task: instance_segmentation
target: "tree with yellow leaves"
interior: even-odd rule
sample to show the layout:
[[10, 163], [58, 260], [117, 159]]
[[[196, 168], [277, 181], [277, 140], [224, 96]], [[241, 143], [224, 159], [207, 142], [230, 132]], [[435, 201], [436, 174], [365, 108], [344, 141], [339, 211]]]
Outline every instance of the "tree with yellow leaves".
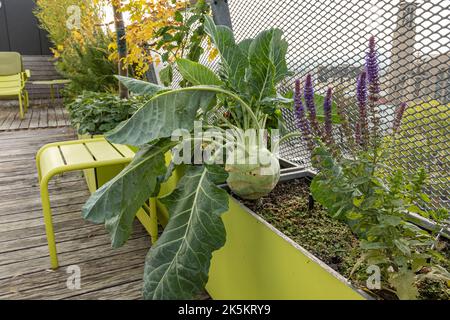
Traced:
[[61, 74], [73, 82], [66, 87], [66, 93], [72, 97], [80, 93], [84, 90], [97, 91], [116, 91], [118, 86], [114, 76], [117, 72], [117, 64], [108, 59], [109, 55], [108, 46], [114, 37], [108, 29], [103, 27], [104, 15], [104, 1], [78, 0], [37, 0], [35, 14], [39, 21], [41, 27], [46, 30], [53, 45], [52, 49], [56, 60], [56, 67]]
[[[125, 37], [127, 42], [128, 52], [124, 60], [124, 67], [132, 66], [139, 77], [147, 72], [151, 63], [167, 62], [171, 63], [180, 57], [186, 57], [197, 62], [203, 51], [202, 44], [206, 36], [203, 25], [204, 15], [209, 13], [210, 9], [204, 0], [193, 1], [189, 0], [130, 0], [123, 2], [121, 10], [128, 18]], [[161, 76], [162, 80], [167, 83], [171, 82], [172, 70], [170, 66], [162, 70]], [[111, 43], [110, 48], [112, 52], [110, 59], [119, 60], [119, 51], [116, 41]]]

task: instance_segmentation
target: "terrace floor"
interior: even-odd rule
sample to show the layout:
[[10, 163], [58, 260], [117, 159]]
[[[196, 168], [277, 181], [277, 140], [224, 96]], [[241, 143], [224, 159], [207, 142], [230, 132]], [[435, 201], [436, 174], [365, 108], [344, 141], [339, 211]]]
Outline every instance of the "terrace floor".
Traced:
[[0, 131], [8, 131], [22, 129], [49, 128], [56, 127], [63, 127], [71, 124], [69, 118], [67, 111], [61, 106], [53, 106], [49, 107], [45, 106], [31, 106], [23, 119], [19, 118], [19, 107], [0, 107]]
[[[89, 195], [84, 179], [79, 171], [54, 178], [50, 185], [55, 230], [60, 268], [55, 271], [49, 270], [50, 265], [40, 201], [39, 187], [35, 165], [35, 154], [42, 145], [51, 142], [74, 139], [76, 134], [71, 127], [66, 126], [58, 128], [48, 128], [50, 124], [54, 125], [53, 116], [57, 111], [51, 108], [41, 108], [29, 111], [29, 122], [19, 126], [10, 124], [8, 130], [24, 128], [26, 130], [0, 131], [0, 299], [137, 299], [141, 297], [142, 278], [145, 256], [150, 246], [150, 239], [142, 227], [136, 223], [133, 235], [125, 246], [115, 250], [111, 248], [109, 238], [103, 226], [94, 225], [84, 221], [81, 217], [80, 210]], [[66, 285], [68, 277], [67, 266], [76, 265], [81, 268], [81, 290], [69, 290]], [[38, 125], [46, 128], [29, 129], [39, 113]], [[5, 118], [0, 111], [0, 126], [6, 122]], [[56, 126], [60, 124], [56, 117]]]

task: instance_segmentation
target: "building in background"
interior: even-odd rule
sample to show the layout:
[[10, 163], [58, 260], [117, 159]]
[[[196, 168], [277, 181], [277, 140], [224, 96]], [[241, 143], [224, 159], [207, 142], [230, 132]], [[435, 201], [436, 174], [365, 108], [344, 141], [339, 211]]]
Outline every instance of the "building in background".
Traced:
[[0, 0], [0, 51], [11, 51], [18, 52], [23, 55], [51, 55], [50, 49], [51, 45], [47, 36], [47, 32], [39, 28], [37, 19], [33, 13], [35, 6], [35, 1], [31, 0]]
[[424, 55], [415, 49], [417, 32], [416, 15], [418, 5], [415, 1], [409, 2], [402, 0], [399, 4], [396, 27], [393, 34], [393, 38], [391, 54], [391, 62], [389, 66], [383, 82], [386, 86], [387, 100], [395, 104], [401, 101], [413, 101], [418, 102], [432, 100], [437, 100], [444, 104], [450, 102], [450, 51], [445, 53], [434, 55]]

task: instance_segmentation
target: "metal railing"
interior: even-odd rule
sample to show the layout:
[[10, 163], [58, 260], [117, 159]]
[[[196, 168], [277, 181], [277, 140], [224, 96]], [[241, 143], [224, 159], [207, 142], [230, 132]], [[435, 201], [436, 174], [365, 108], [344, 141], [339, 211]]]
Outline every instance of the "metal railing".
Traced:
[[[450, 207], [450, 34], [450, 0], [413, 1], [397, 0], [366, 1], [354, 0], [229, 0], [228, 4], [234, 33], [237, 41], [250, 37], [267, 28], [277, 27], [283, 30], [285, 39], [289, 42], [288, 66], [296, 75], [280, 87], [281, 91], [292, 91], [295, 78], [304, 79], [307, 74], [313, 74], [316, 90], [323, 93], [328, 86], [333, 86], [336, 102], [344, 106], [351, 118], [358, 115], [354, 95], [357, 76], [363, 68], [370, 35], [376, 36], [382, 88], [379, 110], [381, 117], [381, 129], [388, 134], [395, 108], [402, 102], [407, 102], [408, 106], [399, 143], [399, 152], [393, 156], [392, 165], [411, 171], [423, 166], [430, 176], [428, 188], [432, 198], [434, 207]], [[282, 156], [309, 168], [307, 151], [302, 141], [298, 139], [291, 142], [282, 152]], [[296, 129], [292, 113], [288, 112], [284, 115], [290, 129]]]
[[[427, 187], [434, 208], [443, 207], [450, 208], [450, 0], [444, 0], [251, 0], [211, 0], [215, 23], [231, 25], [237, 42], [255, 36], [258, 32], [276, 26], [284, 31], [284, 37], [289, 43], [287, 58], [289, 68], [295, 74], [278, 88], [283, 92], [292, 91], [295, 79], [304, 79], [308, 73], [313, 76], [316, 91], [323, 94], [330, 85], [334, 90], [334, 101], [345, 108], [351, 120], [357, 120], [358, 114], [355, 92], [357, 75], [363, 70], [369, 38], [372, 34], [376, 38], [381, 84], [381, 97], [378, 110], [381, 117], [380, 128], [386, 135], [390, 133], [395, 110], [402, 101], [408, 103], [399, 140], [398, 152], [392, 155], [392, 167], [412, 172], [423, 166], [430, 177]], [[307, 148], [301, 139], [292, 139], [281, 149], [281, 156], [311, 170]], [[288, 111], [283, 114], [289, 130], [297, 130], [293, 113]], [[214, 68], [218, 61], [210, 62], [204, 57], [201, 62]], [[337, 129], [336, 137], [339, 142], [340, 133]]]

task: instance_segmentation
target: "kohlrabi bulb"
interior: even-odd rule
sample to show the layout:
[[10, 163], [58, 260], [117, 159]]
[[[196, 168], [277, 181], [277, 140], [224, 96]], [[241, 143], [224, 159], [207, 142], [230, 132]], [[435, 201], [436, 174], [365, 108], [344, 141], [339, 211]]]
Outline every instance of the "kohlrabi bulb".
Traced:
[[278, 182], [280, 177], [280, 168], [279, 161], [275, 155], [265, 148], [251, 147], [245, 152], [237, 149], [229, 153], [227, 157], [227, 162], [225, 168], [229, 175], [227, 182], [228, 186], [235, 194], [244, 199], [255, 200], [267, 195], [274, 189]]

